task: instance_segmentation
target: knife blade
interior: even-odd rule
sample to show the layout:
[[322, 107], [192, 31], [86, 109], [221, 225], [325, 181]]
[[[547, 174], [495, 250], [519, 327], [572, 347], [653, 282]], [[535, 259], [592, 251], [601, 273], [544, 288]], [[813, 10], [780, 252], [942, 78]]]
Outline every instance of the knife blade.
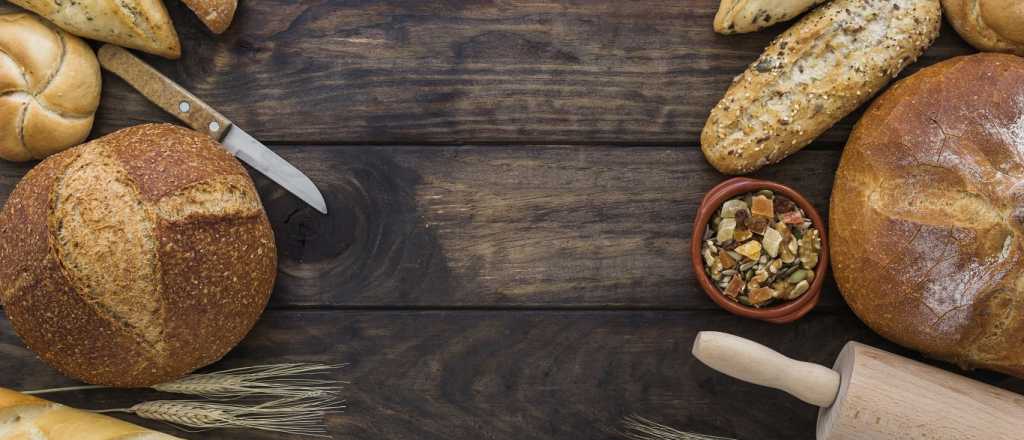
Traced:
[[197, 97], [121, 47], [107, 44], [100, 49], [98, 58], [102, 67], [122, 78], [149, 100], [188, 125], [195, 130], [209, 134], [240, 160], [246, 163], [321, 213], [327, 214], [326, 203], [321, 193], [314, 183], [303, 173]]

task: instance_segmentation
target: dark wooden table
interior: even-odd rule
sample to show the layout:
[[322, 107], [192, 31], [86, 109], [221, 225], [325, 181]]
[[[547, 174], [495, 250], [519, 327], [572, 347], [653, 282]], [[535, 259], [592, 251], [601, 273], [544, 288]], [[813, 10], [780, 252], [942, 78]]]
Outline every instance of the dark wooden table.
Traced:
[[[687, 255], [692, 218], [701, 195], [724, 178], [705, 164], [697, 143], [706, 115], [728, 85], [786, 25], [757, 34], [723, 37], [710, 30], [718, 0], [542, 0], [242, 1], [235, 23], [224, 36], [210, 35], [181, 3], [168, 3], [182, 40], [184, 56], [179, 62], [145, 58], [304, 170], [323, 190], [332, 214], [321, 216], [259, 175], [254, 176], [276, 231], [281, 269], [271, 306], [250, 336], [214, 368], [294, 361], [350, 363], [337, 377], [348, 381], [349, 410], [327, 420], [337, 439], [612, 439], [622, 417], [636, 413], [687, 430], [748, 439], [812, 439], [817, 411], [782, 393], [737, 382], [709, 370], [688, 354], [698, 330], [723, 330], [760, 341], [796, 358], [830, 365], [846, 340], [857, 340], [909, 355], [870, 332], [848, 309], [831, 281], [818, 308], [796, 323], [782, 326], [755, 322], [723, 313], [698, 290]], [[804, 151], [758, 174], [799, 188], [825, 214], [833, 175], [855, 114]], [[24, 348], [6, 320], [0, 320], [0, 386], [33, 389], [71, 384]], [[116, 78], [105, 73], [103, 99], [93, 137], [138, 123], [172, 120]], [[84, 408], [110, 408], [166, 396], [143, 391], [97, 391], [54, 395], [57, 401]], [[909, 71], [970, 50], [947, 25], [937, 43]], [[0, 164], [0, 202], [32, 164]], [[216, 431], [199, 434], [177, 433], [185, 438], [268, 439], [284, 437], [243, 431]], [[1022, 393], [1024, 382], [991, 373], [973, 373], [975, 377]]]

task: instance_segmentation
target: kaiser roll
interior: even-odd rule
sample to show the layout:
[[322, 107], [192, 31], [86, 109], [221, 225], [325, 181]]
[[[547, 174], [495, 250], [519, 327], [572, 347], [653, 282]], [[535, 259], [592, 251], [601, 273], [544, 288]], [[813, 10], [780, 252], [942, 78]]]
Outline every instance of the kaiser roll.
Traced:
[[973, 46], [982, 51], [1009, 52], [1024, 56], [1024, 1], [1018, 0], [942, 0], [943, 7], [950, 22], [958, 33]]
[[13, 327], [27, 345], [45, 361], [70, 376], [92, 383], [113, 386], [146, 386], [174, 379], [221, 358], [249, 332], [267, 303], [276, 275], [276, 253], [272, 230], [250, 177], [239, 163], [208, 136], [167, 124], [130, 127], [48, 158], [31, 170], [18, 184], [0, 214], [0, 296]]
[[876, 332], [897, 343], [968, 368], [981, 367], [1024, 377], [1024, 143], [1024, 59], [1006, 54], [985, 53], [954, 58], [924, 69], [893, 86], [870, 106], [855, 128], [845, 148], [836, 177], [830, 207], [830, 236], [833, 273], [843, 295], [856, 314]]
[[40, 159], [85, 141], [91, 129], [100, 98], [101, 80], [100, 67], [92, 50], [84, 41], [57, 28], [28, 13], [0, 14], [0, 158], [15, 161]]

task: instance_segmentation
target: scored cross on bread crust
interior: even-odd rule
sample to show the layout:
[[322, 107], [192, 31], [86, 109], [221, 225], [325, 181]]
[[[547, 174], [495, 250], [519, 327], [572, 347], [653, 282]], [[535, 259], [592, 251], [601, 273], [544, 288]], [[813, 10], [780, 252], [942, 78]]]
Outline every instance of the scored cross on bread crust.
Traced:
[[272, 232], [254, 187], [244, 168], [208, 136], [170, 125], [147, 125], [125, 129], [55, 156], [37, 166], [19, 184], [0, 217], [0, 294], [16, 331], [41, 358], [70, 375], [92, 383], [120, 386], [144, 386], [173, 379], [219, 359], [249, 331], [266, 304], [276, 274], [276, 254]]

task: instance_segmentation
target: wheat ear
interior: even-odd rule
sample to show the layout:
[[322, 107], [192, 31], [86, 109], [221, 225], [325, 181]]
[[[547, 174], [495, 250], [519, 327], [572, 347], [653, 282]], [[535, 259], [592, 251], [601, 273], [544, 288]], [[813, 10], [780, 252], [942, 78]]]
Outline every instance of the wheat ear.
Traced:
[[623, 424], [625, 429], [622, 435], [629, 440], [733, 440], [729, 438], [684, 432], [641, 417], [635, 416], [631, 416], [624, 419]]
[[331, 397], [321, 397], [303, 398], [297, 397], [280, 399], [253, 406], [224, 404], [193, 400], [166, 400], [143, 402], [128, 408], [94, 411], [99, 413], [120, 412], [134, 414], [143, 418], [167, 422], [187, 431], [204, 430], [218, 428], [240, 428], [270, 431], [294, 435], [300, 435], [329, 438], [323, 419], [326, 414], [340, 411], [345, 408], [345, 404]]
[[[284, 363], [237, 368], [210, 373], [192, 374], [177, 380], [152, 386], [155, 390], [172, 393], [192, 395], [210, 398], [233, 399], [257, 396], [262, 397], [309, 397], [337, 395], [347, 382], [304, 377], [328, 373], [333, 370], [343, 368], [345, 364], [333, 364]], [[71, 391], [99, 389], [105, 387], [90, 385], [83, 385], [22, 392], [26, 394], [42, 394]]]
[[201, 374], [193, 374], [178, 380], [152, 386], [156, 390], [165, 392], [200, 396], [210, 398], [231, 399], [255, 396], [286, 397], [311, 397], [336, 395], [346, 382], [305, 377], [300, 377], [328, 373], [345, 365], [334, 365], [291, 363], [246, 367]]

